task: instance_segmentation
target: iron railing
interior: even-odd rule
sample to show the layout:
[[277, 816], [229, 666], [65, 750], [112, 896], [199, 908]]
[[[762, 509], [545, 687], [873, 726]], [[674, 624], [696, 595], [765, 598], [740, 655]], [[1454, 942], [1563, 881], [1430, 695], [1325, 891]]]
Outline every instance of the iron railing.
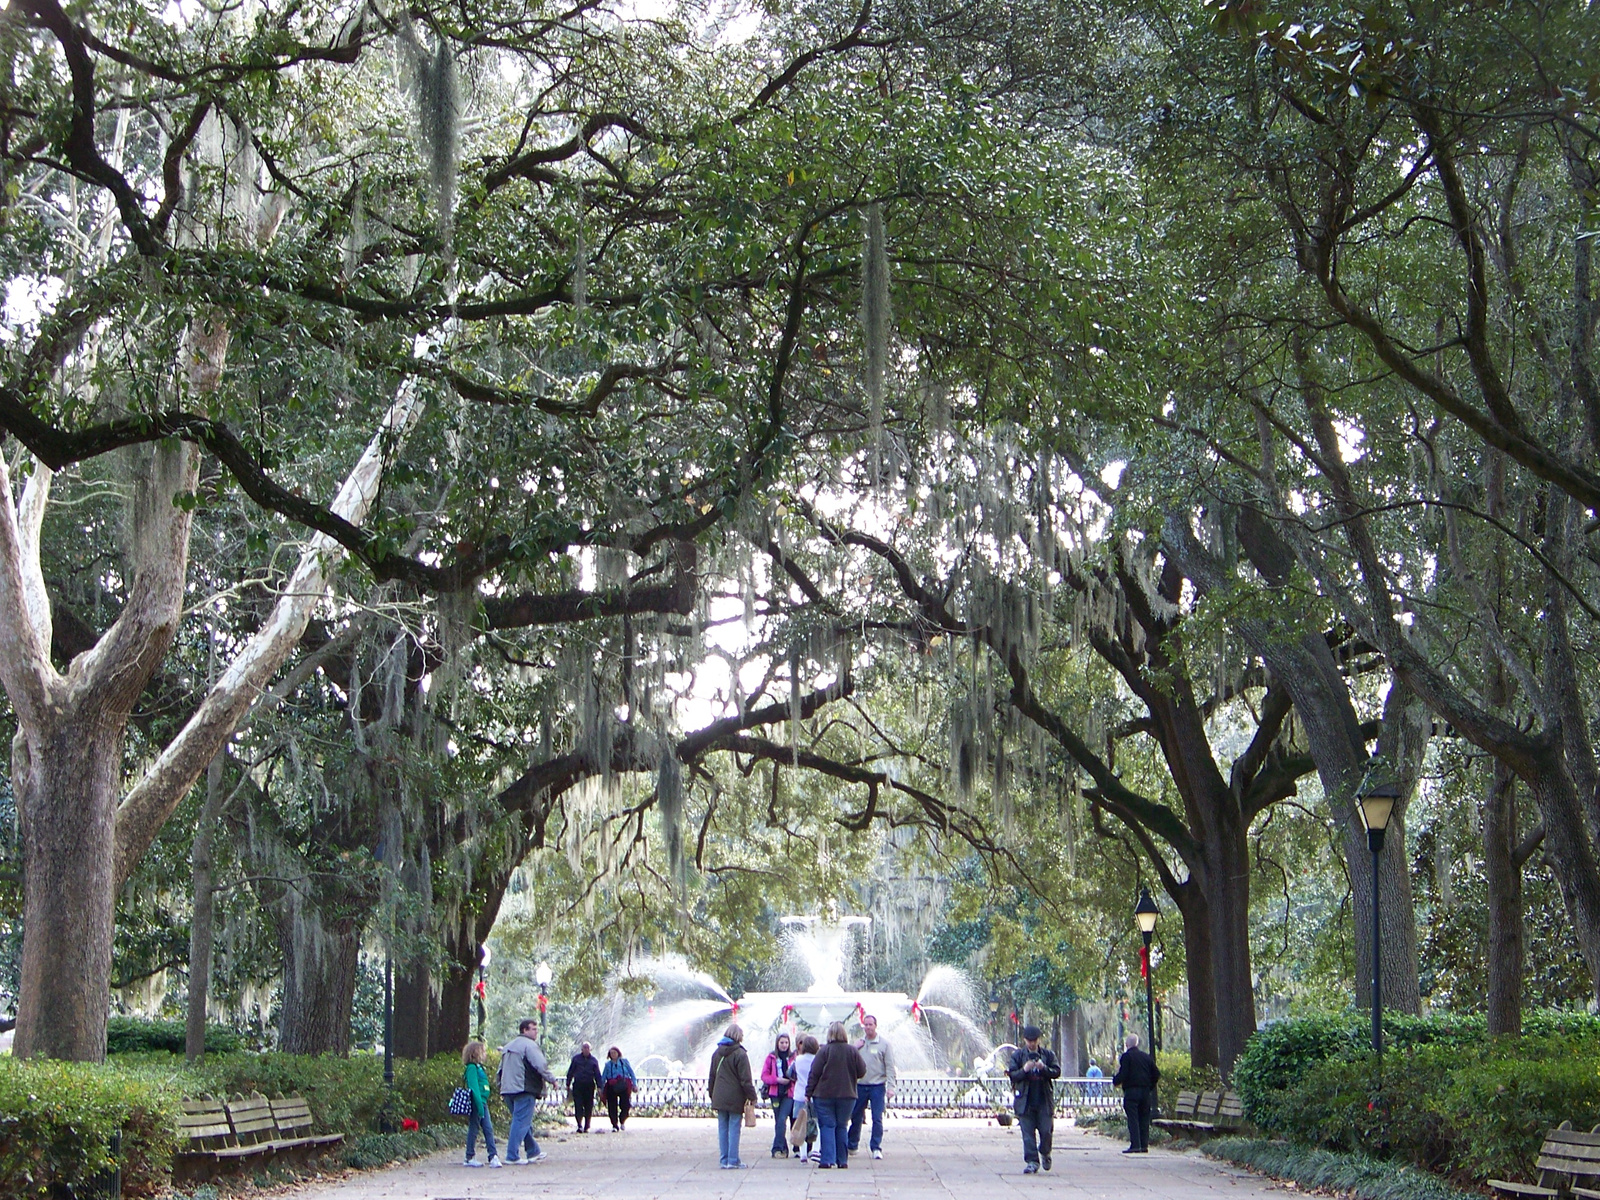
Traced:
[[[1003, 1077], [899, 1076], [894, 1096], [888, 1100], [888, 1109], [927, 1114], [975, 1114], [1011, 1111], [1013, 1092], [1009, 1081]], [[711, 1106], [705, 1080], [699, 1078], [640, 1074], [638, 1090], [632, 1098], [632, 1107], [656, 1115], [690, 1114], [707, 1112]], [[1121, 1109], [1121, 1095], [1106, 1079], [1062, 1078], [1056, 1082], [1056, 1112], [1065, 1116]]]

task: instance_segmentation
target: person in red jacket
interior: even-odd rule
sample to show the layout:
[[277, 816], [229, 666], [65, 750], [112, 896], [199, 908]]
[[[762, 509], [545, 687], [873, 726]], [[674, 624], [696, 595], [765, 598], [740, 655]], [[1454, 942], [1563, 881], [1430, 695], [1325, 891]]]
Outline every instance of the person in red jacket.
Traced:
[[787, 1129], [793, 1110], [793, 1081], [787, 1077], [795, 1056], [792, 1051], [792, 1041], [789, 1034], [781, 1033], [776, 1037], [774, 1050], [767, 1055], [761, 1074], [764, 1095], [770, 1102], [775, 1115], [776, 1128], [771, 1153], [772, 1158], [789, 1156]]

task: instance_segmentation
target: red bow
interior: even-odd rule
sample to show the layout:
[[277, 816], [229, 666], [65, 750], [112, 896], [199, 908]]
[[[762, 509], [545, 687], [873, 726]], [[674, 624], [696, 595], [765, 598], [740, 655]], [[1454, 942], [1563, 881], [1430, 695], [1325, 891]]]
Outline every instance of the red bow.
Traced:
[[486, 998], [486, 981], [480, 980], [474, 985], [474, 990], [477, 996], [481, 999]]
[[542, 993], [538, 998], [538, 1005], [539, 1011], [542, 1015], [546, 1012], [547, 1002], [547, 997]]
[[1149, 947], [1140, 946], [1139, 950], [1140, 960], [1140, 974], [1142, 979], [1148, 979], [1150, 975]]

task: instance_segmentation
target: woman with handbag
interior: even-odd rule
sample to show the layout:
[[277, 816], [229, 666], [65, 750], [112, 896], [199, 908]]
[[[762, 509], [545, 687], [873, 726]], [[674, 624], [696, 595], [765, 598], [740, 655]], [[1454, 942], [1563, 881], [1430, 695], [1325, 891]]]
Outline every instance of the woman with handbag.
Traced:
[[719, 1152], [722, 1169], [743, 1169], [748, 1165], [740, 1162], [739, 1145], [742, 1124], [755, 1125], [754, 1108], [757, 1097], [748, 1054], [742, 1044], [743, 1034], [742, 1027], [735, 1023], [729, 1025], [712, 1055], [708, 1079], [708, 1093], [718, 1121]]
[[602, 1070], [602, 1089], [613, 1131], [619, 1133], [624, 1130], [631, 1106], [631, 1095], [638, 1087], [637, 1078], [631, 1065], [616, 1045], [608, 1049], [606, 1061]]
[[481, 1130], [489, 1157], [488, 1167], [500, 1168], [502, 1163], [496, 1152], [492, 1122], [488, 1111], [489, 1095], [489, 1082], [486, 1067], [486, 1052], [483, 1043], [473, 1040], [467, 1043], [462, 1052], [463, 1071], [462, 1087], [452, 1099], [452, 1112], [459, 1106], [461, 1089], [469, 1093], [470, 1111], [464, 1113], [468, 1118], [468, 1127], [464, 1166], [474, 1168], [484, 1166], [474, 1158], [477, 1133]]
[[770, 1153], [773, 1158], [789, 1156], [787, 1131], [794, 1105], [792, 1081], [788, 1077], [793, 1060], [792, 1039], [788, 1033], [780, 1033], [776, 1038], [774, 1050], [766, 1057], [761, 1076], [765, 1094], [774, 1109], [776, 1128]]

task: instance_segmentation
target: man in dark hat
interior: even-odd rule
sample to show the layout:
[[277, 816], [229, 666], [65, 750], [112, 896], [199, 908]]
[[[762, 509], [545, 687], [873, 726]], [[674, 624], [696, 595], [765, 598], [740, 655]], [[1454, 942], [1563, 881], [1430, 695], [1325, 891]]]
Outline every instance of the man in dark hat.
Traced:
[[1113, 1078], [1113, 1085], [1122, 1088], [1131, 1146], [1122, 1153], [1148, 1153], [1149, 1133], [1160, 1072], [1153, 1057], [1139, 1047], [1139, 1038], [1130, 1033], [1125, 1040], [1126, 1048], [1119, 1061], [1119, 1068]]
[[1009, 1076], [1015, 1092], [1014, 1108], [1021, 1130], [1026, 1174], [1038, 1173], [1041, 1165], [1046, 1172], [1052, 1167], [1053, 1113], [1055, 1103], [1054, 1082], [1061, 1074], [1060, 1064], [1052, 1050], [1040, 1046], [1041, 1030], [1035, 1025], [1026, 1025], [1022, 1031], [1024, 1045], [1012, 1053], [1009, 1066]]

